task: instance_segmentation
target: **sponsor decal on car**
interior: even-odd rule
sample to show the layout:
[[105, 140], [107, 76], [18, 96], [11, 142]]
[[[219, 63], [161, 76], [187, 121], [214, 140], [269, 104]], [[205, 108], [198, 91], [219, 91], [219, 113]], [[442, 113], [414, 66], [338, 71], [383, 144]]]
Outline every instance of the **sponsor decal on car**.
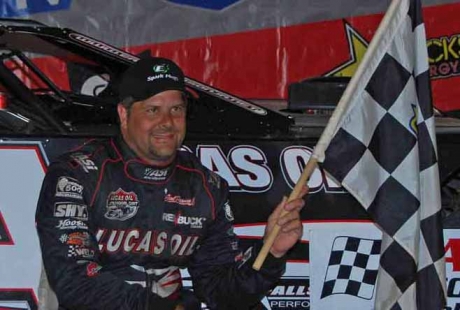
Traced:
[[1, 212], [0, 213], [0, 245], [14, 245], [11, 235], [5, 221]]
[[120, 188], [119, 189], [108, 194], [106, 208], [108, 209], [104, 215], [107, 219], [113, 220], [124, 221], [135, 216], [138, 210], [139, 206], [139, 201], [137, 195], [133, 192], [127, 192]]
[[122, 59], [133, 61], [137, 61], [140, 59], [139, 58], [131, 54], [124, 52], [121, 50], [117, 48], [97, 40], [78, 33], [70, 33], [69, 38], [84, 44], [104, 51], [105, 52]]
[[447, 296], [448, 297], [447, 304], [445, 310], [456, 310], [460, 309], [460, 229], [444, 229], [445, 255], [445, 263], [447, 283], [446, 282]]
[[443, 36], [434, 38], [430, 38], [427, 42], [429, 56], [430, 74], [431, 79], [445, 78], [460, 75], [460, 68], [459, 64], [460, 60], [460, 34], [456, 34]]
[[254, 104], [239, 98], [206, 85], [194, 80], [187, 78], [185, 78], [186, 83], [191, 85], [199, 89], [204, 92], [211, 94], [220, 98], [230, 103], [238, 106], [257, 115], [264, 116], [268, 115], [267, 110]]
[[262, 300], [262, 304], [269, 310], [294, 309], [310, 309], [310, 298], [309, 277], [290, 277], [288, 278], [282, 278], [275, 288]]

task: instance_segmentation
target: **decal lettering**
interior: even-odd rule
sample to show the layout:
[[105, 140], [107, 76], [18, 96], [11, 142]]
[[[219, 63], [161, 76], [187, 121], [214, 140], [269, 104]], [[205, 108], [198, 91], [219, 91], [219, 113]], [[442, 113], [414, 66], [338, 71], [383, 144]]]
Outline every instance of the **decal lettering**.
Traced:
[[[312, 154], [312, 150], [303, 146], [293, 146], [287, 148], [282, 151], [280, 159], [280, 164], [282, 172], [287, 184], [292, 188], [293, 188], [300, 177], [305, 166]], [[331, 192], [342, 193], [346, 191], [335, 181], [318, 168], [316, 168], [310, 177], [308, 184], [310, 188], [310, 194], [316, 193], [323, 189], [327, 192]]]
[[156, 236], [158, 236], [156, 242], [153, 252], [155, 254], [161, 254], [164, 250], [166, 245], [166, 241], [168, 236], [166, 232], [161, 232]]
[[453, 278], [449, 280], [447, 287], [447, 296], [449, 297], [460, 298], [460, 278]]
[[98, 170], [97, 166], [95, 164], [92, 160], [90, 160], [88, 155], [79, 153], [78, 153], [71, 155], [71, 156], [76, 163], [81, 166], [86, 173], [89, 173], [89, 171], [96, 170]]
[[259, 115], [263, 116], [267, 115], [267, 110], [254, 104], [249, 102], [233, 96], [229, 94], [213, 88], [207, 85], [197, 82], [199, 81], [192, 80], [188, 78], [185, 78], [186, 83], [195, 87], [207, 93], [218, 97], [228, 102], [238, 106], [251, 112]]
[[250, 146], [238, 146], [233, 148], [229, 151], [228, 160], [221, 149], [218, 145], [199, 145], [197, 148], [197, 155], [200, 159], [203, 165], [226, 180], [229, 184], [230, 190], [236, 192], [240, 191], [257, 193], [266, 191], [270, 189], [273, 182], [273, 176], [266, 159], [265, 155], [260, 149]]
[[167, 177], [168, 173], [168, 169], [160, 169], [146, 168], [144, 172], [144, 179], [154, 181], [164, 181]]
[[126, 237], [124, 241], [124, 245], [123, 247], [126, 252], [131, 252], [136, 245], [136, 242], [138, 242], [139, 236], [139, 231], [137, 230], [132, 230], [128, 232]]
[[59, 218], [60, 217], [70, 217], [82, 220], [86, 220], [88, 219], [88, 215], [87, 206], [85, 205], [77, 204], [69, 202], [63, 202], [61, 203], [56, 203], [54, 207], [54, 216]]
[[63, 220], [60, 220], [57, 226], [55, 226], [61, 230], [65, 230], [69, 229], [70, 230], [81, 229], [85, 230], [89, 228], [88, 227], [83, 221], [80, 220], [67, 219]]
[[196, 228], [201, 229], [203, 226], [203, 222], [206, 221], [206, 217], [194, 217], [184, 216], [179, 213], [177, 214], [164, 213], [163, 216], [163, 221], [167, 222], [171, 222], [179, 226], [188, 226], [191, 228]]
[[170, 195], [172, 194], [167, 194], [164, 199], [165, 202], [178, 204], [184, 206], [193, 207], [195, 204], [195, 198], [181, 198], [180, 196]]
[[460, 239], [449, 239], [446, 245], [445, 246], [445, 251], [446, 255], [445, 258], [446, 264], [452, 264], [452, 270], [456, 272], [460, 272]]
[[79, 42], [101, 50], [112, 55], [122, 59], [129, 60], [135, 62], [139, 60], [139, 58], [135, 56], [125, 52], [115, 47], [109, 45], [100, 41], [94, 39], [77, 33], [72, 33], [68, 35], [72, 39]]
[[139, 202], [136, 193], [132, 192], [127, 192], [120, 188], [118, 190], [109, 194], [107, 198], [106, 213], [104, 214], [105, 218], [112, 220], [124, 221], [136, 215], [139, 207]]
[[8, 228], [1, 212], [0, 213], [0, 245], [14, 245], [14, 241], [13, 241]]
[[56, 191], [55, 196], [57, 197], [81, 199], [84, 197], [82, 195], [83, 191], [83, 186], [78, 183], [78, 181], [72, 178], [64, 176], [63, 176], [58, 179], [58, 181], [56, 187]]
[[174, 256], [187, 256], [192, 254], [195, 249], [196, 244], [198, 240], [198, 236], [192, 235], [188, 235], [174, 234], [170, 235], [164, 231], [157, 231], [153, 230], [147, 231], [143, 231], [138, 229], [126, 230], [107, 230], [99, 229], [96, 234], [96, 238], [98, 242], [100, 251], [108, 253], [116, 253], [122, 251], [127, 253], [131, 252], [138, 253], [149, 253], [155, 255], [160, 255], [164, 253], [169, 253]]
[[264, 153], [258, 148], [251, 146], [247, 146], [236, 146], [229, 151], [229, 156], [230, 162], [238, 172], [236, 176], [240, 184], [242, 184], [243, 189], [249, 192], [263, 192], [271, 188], [273, 178], [271, 170], [267, 164], [267, 160]]
[[289, 278], [287, 277], [282, 279], [276, 287], [264, 298], [263, 303], [270, 306], [269, 309], [310, 309], [310, 297], [309, 278], [301, 277]]
[[[226, 156], [219, 145], [198, 145], [196, 149], [196, 153], [202, 164], [213, 172], [226, 180], [229, 186], [230, 192], [237, 192], [260, 193], [268, 191], [272, 188], [274, 179], [272, 171], [273, 163], [269, 163], [264, 152], [258, 148], [248, 145], [239, 145], [232, 148]], [[293, 189], [311, 155], [313, 151], [309, 148], [304, 146], [291, 146], [282, 150], [279, 158], [281, 170], [285, 181]], [[322, 191], [334, 193], [346, 193], [340, 184], [324, 172], [321, 168], [317, 168], [311, 176], [308, 184], [310, 188], [310, 194]], [[208, 182], [215, 185], [215, 181], [210, 178]]]
[[70, 245], [69, 247], [67, 256], [70, 258], [71, 257], [86, 259], [93, 259], [95, 254], [95, 251], [89, 248], [79, 246], [75, 245]]
[[445, 36], [437, 38], [432, 38], [427, 41], [427, 45], [429, 57], [430, 75], [431, 79], [442, 78], [460, 75], [460, 68], [459, 64], [460, 60], [460, 34], [455, 34], [450, 36]]

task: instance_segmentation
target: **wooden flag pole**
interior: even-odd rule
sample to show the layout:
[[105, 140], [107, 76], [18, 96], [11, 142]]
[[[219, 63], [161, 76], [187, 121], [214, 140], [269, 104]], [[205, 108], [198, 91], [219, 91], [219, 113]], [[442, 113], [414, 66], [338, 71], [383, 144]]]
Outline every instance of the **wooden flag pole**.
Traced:
[[[303, 186], [306, 185], [309, 178], [316, 167], [317, 161], [314, 157], [310, 157], [302, 173], [289, 197], [286, 203], [298, 198]], [[259, 271], [268, 254], [280, 230], [280, 226], [276, 223], [273, 229], [264, 242], [264, 244], [255, 261], [252, 268]], [[280, 215], [281, 218], [283, 216], [288, 212], [283, 209]]]
[[[388, 43], [391, 41], [384, 42], [383, 37], [384, 32], [389, 26], [392, 21], [393, 16], [398, 12], [398, 7], [402, 4], [401, 0], [392, 0], [387, 11], [375, 33], [373, 38], [369, 45], [364, 57], [350, 81], [326, 126], [318, 142], [315, 147], [314, 151], [289, 197], [287, 202], [291, 201], [299, 196], [302, 186], [306, 184], [318, 161], [323, 162], [325, 156], [324, 154], [337, 129], [342, 121], [343, 116], [347, 114], [346, 111], [349, 107], [353, 95], [358, 87], [364, 87], [368, 83], [363, 83], [363, 79], [368, 80], [371, 76], [365, 76], [366, 69], [370, 66], [372, 66], [373, 56], [381, 51], [377, 50], [382, 43]], [[260, 270], [261, 267], [280, 230], [279, 226], [275, 225], [272, 231], [265, 241], [263, 246], [256, 259], [253, 265], [254, 270]], [[280, 217], [287, 213], [284, 209]]]

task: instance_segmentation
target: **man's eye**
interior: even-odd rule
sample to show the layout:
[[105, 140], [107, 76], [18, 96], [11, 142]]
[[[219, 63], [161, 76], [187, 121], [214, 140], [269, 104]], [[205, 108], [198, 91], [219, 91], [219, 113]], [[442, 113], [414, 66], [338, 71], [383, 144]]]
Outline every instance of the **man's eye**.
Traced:
[[146, 112], [149, 113], [153, 113], [157, 112], [157, 108], [154, 107], [150, 107], [146, 109]]
[[185, 111], [185, 106], [181, 105], [173, 107], [172, 111], [177, 112], [181, 112]]

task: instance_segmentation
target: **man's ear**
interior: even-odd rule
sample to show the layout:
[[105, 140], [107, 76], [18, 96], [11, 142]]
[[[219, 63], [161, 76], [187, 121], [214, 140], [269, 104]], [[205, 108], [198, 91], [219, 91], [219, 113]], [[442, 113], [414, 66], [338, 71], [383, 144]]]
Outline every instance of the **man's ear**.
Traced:
[[117, 106], [117, 110], [120, 122], [120, 127], [123, 128], [127, 128], [128, 115], [128, 111], [126, 107], [121, 104], [118, 104]]

